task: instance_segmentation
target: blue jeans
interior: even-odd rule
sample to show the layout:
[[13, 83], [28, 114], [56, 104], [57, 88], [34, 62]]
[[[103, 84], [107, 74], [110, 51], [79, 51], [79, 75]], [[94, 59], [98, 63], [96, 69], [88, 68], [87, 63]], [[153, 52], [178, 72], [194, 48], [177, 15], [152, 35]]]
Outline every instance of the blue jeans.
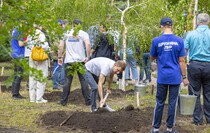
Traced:
[[[57, 59], [55, 62], [54, 60], [53, 74], [52, 80], [53, 82], [53, 88], [59, 88], [61, 84], [62, 85], [65, 83], [61, 83], [65, 81], [64, 79], [65, 77], [64, 78], [65, 73], [64, 69], [64, 65], [60, 66], [59, 67], [61, 68], [57, 68], [56, 72], [55, 70], [57, 66], [58, 67]], [[60, 72], [60, 74], [58, 74], [58, 70]], [[62, 76], [64, 77], [59, 77]]]
[[150, 53], [144, 53], [142, 62], [140, 64], [140, 73], [139, 80], [143, 80], [144, 75], [144, 71], [146, 75], [146, 80], [147, 80], [151, 81], [151, 77], [150, 64], [151, 64], [150, 57]]
[[[190, 61], [190, 63], [188, 66], [188, 79], [190, 83], [189, 93], [190, 94], [192, 95], [194, 93], [197, 97], [196, 103], [193, 115], [193, 121], [198, 124], [202, 124], [203, 122], [203, 113], [202, 113], [204, 110], [204, 113], [206, 120], [207, 123], [210, 123], [210, 62], [204, 62], [194, 61]], [[202, 108], [200, 99], [201, 87], [203, 90], [203, 110], [202, 112]], [[191, 89], [193, 89], [193, 93], [192, 91]]]
[[96, 81], [96, 79], [94, 79], [94, 77], [90, 72], [86, 70], [85, 76], [84, 76], [86, 81], [87, 81], [91, 88], [91, 94], [90, 92], [91, 102], [91, 110], [97, 109], [96, 99], [98, 92], [98, 85]]
[[[67, 64], [69, 63], [65, 64], [64, 63], [65, 71], [65, 79], [67, 79], [67, 83], [65, 83], [64, 87], [63, 85], [63, 89], [61, 103], [66, 104], [68, 100], [68, 95], [69, 97], [72, 82], [73, 78], [73, 76], [67, 73], [70, 71], [69, 66], [71, 66], [71, 64]], [[83, 96], [85, 99], [85, 101], [86, 105], [90, 105], [91, 101], [90, 97], [88, 84], [85, 79], [84, 76], [84, 74], [82, 74], [78, 72], [77, 72], [80, 82]]]
[[178, 97], [180, 85], [171, 85], [161, 84], [157, 83], [156, 100], [156, 106], [154, 110], [153, 127], [156, 128], [160, 128], [162, 119], [163, 112], [165, 101], [167, 96], [167, 92], [169, 91], [168, 104], [168, 114], [166, 123], [168, 128], [172, 128], [175, 123], [176, 113], [178, 101]]
[[134, 80], [138, 80], [138, 73], [136, 61], [132, 54], [128, 54], [127, 56], [126, 63], [125, 75], [125, 79], [130, 79], [130, 69], [131, 67], [132, 75], [132, 79]]

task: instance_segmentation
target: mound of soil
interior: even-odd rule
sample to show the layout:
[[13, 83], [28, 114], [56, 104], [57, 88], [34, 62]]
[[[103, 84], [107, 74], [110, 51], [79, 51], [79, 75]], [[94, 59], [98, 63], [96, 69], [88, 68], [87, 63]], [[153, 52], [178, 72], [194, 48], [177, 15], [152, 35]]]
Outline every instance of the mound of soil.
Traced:
[[[95, 132], [110, 133], [121, 133], [125, 132], [136, 133], [136, 132], [141, 133], [148, 133], [152, 127], [151, 125], [152, 123], [153, 110], [155, 109], [149, 107], [144, 109], [136, 109], [131, 105], [130, 105], [125, 108], [115, 112], [101, 112], [101, 111], [93, 113], [89, 112], [65, 112], [63, 111], [49, 112], [44, 115], [40, 118], [40, 125], [44, 126], [48, 128], [52, 128], [54, 131], [57, 130], [65, 132], [90, 132], [97, 133]], [[197, 133], [201, 131], [203, 129], [207, 127], [205, 126], [198, 126], [190, 125], [189, 121], [191, 120], [191, 117], [178, 114], [177, 119], [177, 124], [175, 128], [176, 129], [181, 133]], [[161, 131], [164, 131], [166, 127], [165, 128], [166, 122], [165, 124], [166, 118], [166, 111], [167, 107], [165, 107], [162, 124]], [[63, 122], [62, 126], [59, 125]], [[183, 125], [187, 124], [187, 127]], [[187, 123], [182, 123], [184, 122], [189, 122]], [[66, 122], [63, 121], [67, 120]]]
[[[76, 89], [72, 91], [71, 91], [69, 96], [68, 103], [79, 105], [81, 104], [85, 104], [84, 98], [83, 98], [81, 89]], [[119, 89], [113, 89], [112, 91], [111, 89], [111, 94], [109, 96], [110, 99], [115, 99], [125, 97], [127, 95], [134, 95], [134, 90], [131, 90], [123, 91]], [[52, 91], [54, 92], [49, 92], [45, 93], [44, 98], [48, 100], [50, 102], [56, 102], [60, 100], [61, 98], [62, 92], [60, 91]]]

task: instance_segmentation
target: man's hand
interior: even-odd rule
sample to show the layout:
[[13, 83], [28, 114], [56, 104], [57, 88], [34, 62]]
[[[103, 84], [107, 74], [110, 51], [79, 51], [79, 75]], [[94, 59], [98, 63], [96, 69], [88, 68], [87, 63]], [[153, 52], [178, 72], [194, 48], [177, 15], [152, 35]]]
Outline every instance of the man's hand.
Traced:
[[189, 85], [189, 82], [187, 78], [183, 79], [182, 81], [185, 87]]
[[88, 59], [90, 58], [86, 57], [83, 62], [86, 63], [90, 60]]
[[60, 58], [58, 60], [58, 65], [62, 65], [63, 64], [63, 60], [64, 59]]

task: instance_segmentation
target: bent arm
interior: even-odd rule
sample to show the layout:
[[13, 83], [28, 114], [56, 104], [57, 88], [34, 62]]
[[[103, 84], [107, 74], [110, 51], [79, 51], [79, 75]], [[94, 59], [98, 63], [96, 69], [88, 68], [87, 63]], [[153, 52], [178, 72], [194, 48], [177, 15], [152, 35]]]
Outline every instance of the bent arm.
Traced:
[[100, 74], [98, 84], [98, 92], [101, 100], [103, 100], [103, 84], [105, 80], [105, 76], [102, 74]]
[[25, 46], [25, 42], [27, 41], [23, 41], [19, 40], [18, 43], [20, 47]]
[[89, 39], [87, 39], [83, 42], [85, 42], [85, 44], [87, 56], [88, 58], [90, 56], [91, 48], [91, 47]]
[[112, 73], [111, 75], [110, 73], [108, 84], [108, 89], [112, 88], [111, 87], [112, 81], [113, 81], [114, 73]]
[[186, 68], [185, 57], [179, 57], [179, 62], [181, 70], [182, 78], [182, 79], [184, 86], [186, 86], [190, 83], [189, 82], [186, 75], [187, 73]]
[[58, 57], [63, 57], [64, 45], [64, 40], [60, 40], [60, 42], [58, 48]]

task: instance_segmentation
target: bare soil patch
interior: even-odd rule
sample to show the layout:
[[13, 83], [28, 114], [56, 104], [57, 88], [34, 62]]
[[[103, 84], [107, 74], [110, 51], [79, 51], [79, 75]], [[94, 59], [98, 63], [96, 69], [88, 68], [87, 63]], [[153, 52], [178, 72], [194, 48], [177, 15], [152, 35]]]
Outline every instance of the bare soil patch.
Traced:
[[[99, 111], [95, 113], [78, 111], [72, 112], [58, 111], [48, 112], [39, 118], [38, 124], [49, 130], [67, 132], [84, 132], [99, 133], [97, 132], [104, 133], [128, 133], [126, 132], [135, 133], [148, 133], [152, 127], [153, 113], [154, 108], [149, 107], [142, 109], [135, 108], [132, 104], [115, 112]], [[177, 116], [175, 129], [176, 129], [181, 133], [199, 133], [207, 127], [207, 125], [198, 126], [191, 124], [192, 116], [187, 116], [181, 115], [177, 110]], [[84, 101], [82, 97], [80, 88], [75, 90], [71, 92], [70, 96], [69, 101], [74, 104], [84, 104]], [[125, 92], [118, 90], [113, 90], [109, 98], [110, 99], [118, 98], [122, 98], [127, 95], [132, 95], [134, 94], [133, 90]], [[53, 102], [59, 100], [61, 93], [60, 91], [56, 91], [51, 93], [45, 94], [46, 99]], [[164, 111], [161, 129], [162, 132], [164, 132], [166, 128], [165, 125], [167, 124], [165, 123], [167, 116], [167, 106], [166, 104]], [[63, 121], [70, 116], [70, 117], [61, 127], [60, 125]]]

